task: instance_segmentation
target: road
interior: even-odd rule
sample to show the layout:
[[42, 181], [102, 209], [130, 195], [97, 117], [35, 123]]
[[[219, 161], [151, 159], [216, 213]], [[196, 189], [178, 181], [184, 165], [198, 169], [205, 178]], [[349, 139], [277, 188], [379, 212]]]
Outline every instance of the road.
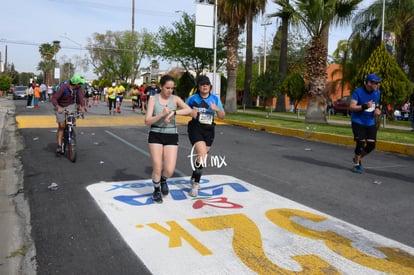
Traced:
[[[411, 229], [414, 225], [414, 159], [408, 156], [375, 151], [363, 162], [367, 172], [361, 175], [350, 172], [353, 148], [317, 142], [262, 132], [224, 124], [216, 127], [216, 137], [205, 172], [205, 180], [200, 191], [201, 198], [193, 199], [186, 195], [191, 167], [191, 148], [184, 125], [179, 126], [180, 141], [176, 172], [169, 182], [171, 192], [162, 205], [153, 204], [148, 197], [151, 191], [151, 165], [146, 142], [148, 128], [142, 124], [143, 115], [131, 112], [127, 102], [122, 113], [110, 118], [103, 103], [90, 109], [84, 122], [79, 120], [77, 130], [79, 153], [77, 163], [71, 163], [67, 157], [56, 157], [54, 153], [56, 132], [51, 106], [44, 102], [39, 109], [26, 109], [22, 100], [16, 104], [16, 117], [24, 145], [20, 155], [23, 166], [24, 192], [30, 207], [31, 234], [35, 248], [38, 274], [236, 274], [275, 273], [286, 274], [306, 268], [313, 274], [335, 272], [351, 274], [381, 274], [385, 273], [414, 274], [414, 236]], [[58, 191], [49, 191], [47, 187], [54, 182], [59, 185]]]

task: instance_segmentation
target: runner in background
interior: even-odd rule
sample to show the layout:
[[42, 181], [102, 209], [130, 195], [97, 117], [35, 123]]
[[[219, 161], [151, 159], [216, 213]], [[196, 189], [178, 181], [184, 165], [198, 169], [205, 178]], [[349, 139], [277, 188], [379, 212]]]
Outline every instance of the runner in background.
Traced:
[[[116, 107], [116, 96], [115, 85], [116, 87], [115, 81], [113, 84], [112, 82], [112, 87], [109, 87], [107, 90], [107, 105], [109, 108], [109, 115], [115, 115]], [[113, 110], [112, 112], [112, 108], [113, 106]]]
[[125, 92], [125, 88], [121, 85], [121, 81], [119, 80], [117, 80], [117, 83], [115, 88], [116, 94], [117, 110], [116, 108], [117, 113], [121, 113], [121, 107], [123, 100], [123, 99]]

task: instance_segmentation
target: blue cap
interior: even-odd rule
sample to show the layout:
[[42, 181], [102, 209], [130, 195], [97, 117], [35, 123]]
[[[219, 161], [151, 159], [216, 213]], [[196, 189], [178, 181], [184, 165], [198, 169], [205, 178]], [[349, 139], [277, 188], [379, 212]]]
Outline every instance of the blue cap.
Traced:
[[370, 81], [371, 82], [380, 82], [382, 79], [375, 74], [369, 74], [368, 76], [367, 74], [366, 80], [365, 78], [366, 82]]

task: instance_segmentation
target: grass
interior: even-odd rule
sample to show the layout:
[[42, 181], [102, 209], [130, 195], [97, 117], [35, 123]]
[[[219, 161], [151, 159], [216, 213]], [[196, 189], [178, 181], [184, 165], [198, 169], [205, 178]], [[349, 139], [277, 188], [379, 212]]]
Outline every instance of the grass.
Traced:
[[[240, 113], [234, 114], [226, 113], [226, 120], [234, 120], [244, 122], [256, 123], [262, 125], [272, 126], [284, 128], [288, 128], [302, 130], [312, 132], [328, 133], [333, 134], [351, 137], [353, 137], [352, 130], [350, 125], [343, 125], [332, 122], [325, 124], [306, 123], [303, 118], [304, 114], [302, 113], [300, 118], [292, 117], [292, 113], [279, 113], [272, 115], [268, 115], [267, 111], [262, 113]], [[408, 130], [404, 130], [388, 128], [379, 128], [377, 136], [378, 140], [408, 144], [414, 144], [414, 133]], [[406, 121], [391, 121], [386, 123], [389, 125], [396, 125], [410, 127], [410, 122]], [[336, 116], [331, 116], [330, 119], [347, 121], [351, 118], [341, 115]], [[283, 116], [287, 114], [291, 115], [291, 117]]]

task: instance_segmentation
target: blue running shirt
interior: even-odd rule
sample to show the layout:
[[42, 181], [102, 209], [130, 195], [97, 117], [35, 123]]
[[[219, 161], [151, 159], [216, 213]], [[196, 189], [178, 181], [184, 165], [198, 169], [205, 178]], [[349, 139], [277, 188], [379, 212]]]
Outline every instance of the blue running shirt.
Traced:
[[214, 120], [215, 111], [210, 108], [211, 103], [212, 103], [216, 104], [219, 109], [223, 111], [223, 107], [220, 98], [215, 95], [211, 93], [209, 95], [207, 98], [203, 98], [197, 93], [188, 98], [187, 103], [191, 108], [195, 107], [198, 111], [198, 115], [196, 119], [193, 118], [193, 120], [197, 120], [199, 123], [209, 125], [213, 124]]
[[369, 94], [363, 85], [354, 91], [351, 97], [352, 100], [356, 100], [358, 105], [362, 105], [372, 100], [374, 102], [371, 108], [365, 110], [353, 112], [351, 114], [351, 121], [358, 124], [366, 126], [371, 126], [375, 125], [375, 121], [374, 114], [375, 108], [379, 106], [380, 96], [380, 92], [378, 89]]

